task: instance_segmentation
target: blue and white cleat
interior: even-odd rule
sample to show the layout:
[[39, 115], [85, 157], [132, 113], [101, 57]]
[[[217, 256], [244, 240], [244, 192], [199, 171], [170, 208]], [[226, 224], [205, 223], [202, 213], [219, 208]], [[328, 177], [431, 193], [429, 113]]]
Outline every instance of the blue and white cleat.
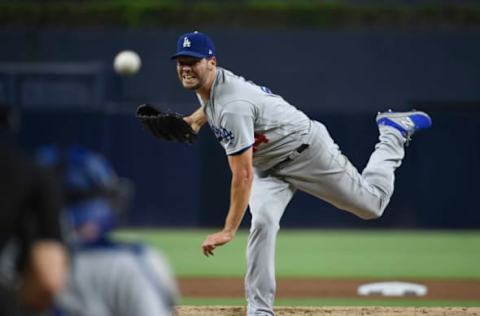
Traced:
[[376, 118], [377, 126], [389, 126], [394, 128], [401, 132], [402, 135], [409, 141], [411, 137], [417, 131], [431, 127], [432, 121], [429, 115], [424, 112], [414, 110], [407, 112], [393, 112], [390, 110], [387, 112], [379, 113]]

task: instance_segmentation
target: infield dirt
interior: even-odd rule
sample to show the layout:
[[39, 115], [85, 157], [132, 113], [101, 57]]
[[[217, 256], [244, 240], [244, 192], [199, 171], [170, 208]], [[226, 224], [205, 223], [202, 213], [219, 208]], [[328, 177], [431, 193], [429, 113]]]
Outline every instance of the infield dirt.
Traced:
[[[426, 296], [419, 297], [418, 299], [441, 300], [480, 300], [480, 280], [454, 280], [450, 279], [438, 280], [406, 280], [348, 279], [290, 278], [282, 278], [277, 281], [277, 297], [287, 298], [359, 298], [357, 291], [358, 286], [367, 283], [385, 281], [401, 281], [417, 283], [427, 286], [428, 292]], [[181, 278], [179, 281], [181, 292], [184, 297], [244, 297], [243, 279], [239, 278]], [[373, 298], [378, 299], [380, 296], [370, 296], [361, 298]], [[409, 299], [415, 299], [415, 297], [409, 297]]]
[[[276, 316], [476, 316], [480, 315], [480, 308], [460, 308], [456, 307], [432, 308], [396, 307], [284, 307], [275, 309]], [[177, 309], [177, 316], [244, 316], [246, 311], [244, 307], [206, 307], [184, 306]]]
[[[381, 307], [276, 307], [276, 316], [408, 316], [480, 316], [480, 307]], [[307, 279], [284, 278], [277, 281], [277, 297], [282, 298], [361, 298], [357, 294], [357, 287], [366, 283], [385, 281], [398, 281], [397, 280], [359, 279], [321, 279], [311, 278]], [[181, 278], [179, 281], [181, 292], [184, 297], [203, 297], [228, 298], [244, 296], [243, 279], [239, 278]], [[401, 281], [417, 283], [427, 286], [428, 292], [426, 296], [419, 297], [409, 296], [408, 299], [447, 300], [480, 300], [480, 280], [402, 280]], [[179, 306], [177, 310], [177, 316], [244, 316], [246, 312], [245, 307], [231, 306]], [[382, 296], [362, 296], [361, 299], [378, 299]]]

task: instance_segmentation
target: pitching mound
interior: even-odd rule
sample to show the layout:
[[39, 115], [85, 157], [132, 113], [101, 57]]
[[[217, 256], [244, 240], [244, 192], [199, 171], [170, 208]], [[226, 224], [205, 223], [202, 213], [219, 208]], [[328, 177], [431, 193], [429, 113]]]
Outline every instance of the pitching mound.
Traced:
[[[450, 307], [436, 308], [392, 307], [280, 307], [275, 309], [277, 316], [330, 316], [421, 316], [480, 316], [480, 308], [470, 308]], [[177, 308], [177, 316], [245, 316], [245, 307], [227, 307], [217, 306], [213, 307], [185, 306], [181, 306]]]

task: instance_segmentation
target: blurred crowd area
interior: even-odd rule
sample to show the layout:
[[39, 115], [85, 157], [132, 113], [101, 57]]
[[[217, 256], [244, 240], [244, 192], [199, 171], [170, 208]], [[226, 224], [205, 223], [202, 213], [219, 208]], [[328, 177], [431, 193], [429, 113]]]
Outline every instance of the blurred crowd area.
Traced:
[[196, 27], [221, 26], [248, 28], [316, 28], [320, 27], [337, 28], [361, 28], [436, 29], [477, 28], [480, 22], [480, 11], [477, 0], [391, 0], [387, 1], [369, 0], [327, 0], [323, 1], [291, 0], [248, 1], [244, 0], [206, 0], [202, 1], [186, 0], [181, 1], [165, 0], [160, 1], [146, 0], [132, 1], [128, 0], [114, 1], [110, 0], [70, 1], [32, 1], [21, 0], [15, 1], [0, 1], [0, 23], [5, 25], [58, 26], [93, 26], [102, 27], [106, 26], [133, 27], [170, 27], [195, 25]]
[[[154, 3], [161, 4], [168, 4], [173, 6], [177, 5], [201, 3], [210, 3], [214, 4], [231, 3], [241, 5], [251, 5], [255, 4], [272, 5], [315, 5], [320, 4], [343, 5], [387, 5], [391, 6], [400, 5], [426, 5], [426, 4], [438, 6], [448, 4], [452, 5], [463, 4], [477, 4], [475, 0], [267, 0], [263, 1], [249, 0], [140, 0], [136, 1], [128, 0], [119, 0], [117, 1], [107, 0], [44, 0], [19, 0], [15, 3], [74, 3], [78, 4], [91, 3], [111, 3], [115, 2], [123, 4], [126, 4], [135, 2], [139, 4], [150, 4]], [[3, 0], [0, 2], [8, 2]]]

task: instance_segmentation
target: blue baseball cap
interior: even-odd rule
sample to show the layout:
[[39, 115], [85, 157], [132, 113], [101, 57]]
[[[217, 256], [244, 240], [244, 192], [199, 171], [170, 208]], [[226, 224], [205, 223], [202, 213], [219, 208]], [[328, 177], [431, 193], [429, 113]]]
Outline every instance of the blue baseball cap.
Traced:
[[186, 33], [182, 35], [178, 38], [176, 54], [171, 57], [171, 59], [175, 59], [180, 56], [189, 56], [197, 58], [209, 58], [215, 56], [215, 48], [212, 40], [208, 36], [203, 33], [196, 31], [190, 33]]

